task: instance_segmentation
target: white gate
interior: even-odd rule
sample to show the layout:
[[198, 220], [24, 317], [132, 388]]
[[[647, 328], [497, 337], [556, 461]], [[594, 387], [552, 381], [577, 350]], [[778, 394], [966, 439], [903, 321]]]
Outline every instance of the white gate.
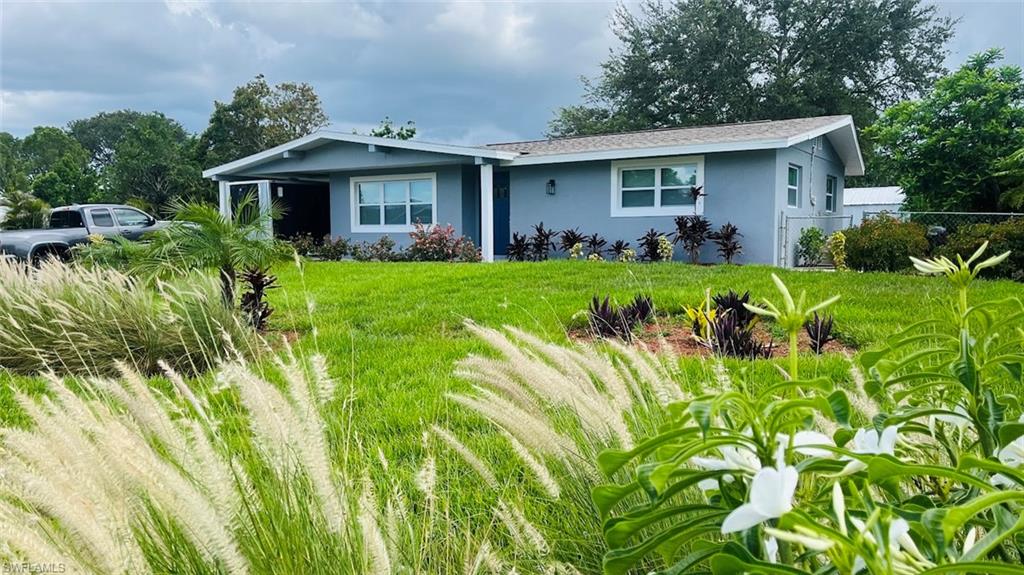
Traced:
[[778, 266], [790, 268], [797, 266], [796, 247], [801, 233], [805, 228], [817, 227], [823, 231], [826, 237], [837, 231], [845, 229], [852, 226], [852, 215], [829, 215], [795, 216], [786, 215], [783, 211], [780, 215]]

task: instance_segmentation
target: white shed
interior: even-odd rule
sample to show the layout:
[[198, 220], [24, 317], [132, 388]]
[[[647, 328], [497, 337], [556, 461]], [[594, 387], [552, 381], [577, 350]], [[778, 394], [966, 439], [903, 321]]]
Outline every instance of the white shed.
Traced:
[[883, 187], [845, 188], [843, 196], [844, 214], [852, 216], [852, 225], [857, 226], [863, 221], [865, 213], [870, 214], [886, 211], [891, 212], [898, 212], [906, 199], [901, 187], [895, 186]]

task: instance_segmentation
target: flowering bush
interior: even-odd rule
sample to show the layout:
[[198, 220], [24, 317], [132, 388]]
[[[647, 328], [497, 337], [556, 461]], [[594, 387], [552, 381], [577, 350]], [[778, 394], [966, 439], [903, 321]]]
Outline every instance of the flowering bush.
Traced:
[[826, 249], [831, 257], [835, 269], [842, 271], [848, 269], [846, 261], [846, 235], [841, 231], [836, 231], [827, 238], [826, 245]]
[[[923, 321], [892, 338], [884, 349], [863, 353], [862, 362], [872, 381], [850, 392], [828, 379], [799, 379], [794, 347], [787, 381], [758, 387], [753, 381], [671, 404], [671, 419], [656, 436], [627, 449], [607, 449], [596, 458], [604, 475], [630, 479], [596, 487], [591, 495], [604, 521], [605, 574], [625, 573], [658, 552], [668, 572], [809, 574], [1018, 573], [1024, 553], [1024, 422], [1018, 398], [999, 390], [1020, 388], [1024, 361], [1024, 303], [1018, 300], [969, 304], [967, 290], [978, 272], [1002, 262], [1007, 253], [979, 262], [985, 246], [967, 260], [914, 260], [918, 271], [945, 275], [956, 290], [950, 315]], [[750, 311], [773, 317], [784, 331], [794, 334], [809, 315], [834, 301], [807, 307], [776, 278], [784, 305], [749, 306]], [[883, 410], [864, 394], [865, 389], [889, 409]]]
[[418, 261], [477, 262], [481, 260], [480, 255], [470, 238], [463, 236], [457, 236], [454, 227], [450, 224], [446, 226], [426, 226], [416, 223], [414, 231], [409, 234], [412, 242], [407, 251], [409, 260]]
[[569, 259], [573, 260], [577, 260], [582, 258], [583, 254], [583, 245], [580, 241], [571, 246], [568, 252]]

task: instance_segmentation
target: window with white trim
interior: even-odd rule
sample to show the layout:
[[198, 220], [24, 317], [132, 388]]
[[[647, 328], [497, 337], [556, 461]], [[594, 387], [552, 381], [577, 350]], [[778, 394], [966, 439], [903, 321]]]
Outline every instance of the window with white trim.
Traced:
[[838, 186], [838, 179], [834, 176], [827, 176], [826, 179], [825, 202], [825, 211], [831, 213], [836, 211], [836, 197]]
[[787, 207], [800, 207], [800, 201], [802, 182], [802, 167], [792, 164], [788, 165], [787, 184]]
[[694, 190], [703, 185], [703, 157], [681, 157], [656, 159], [612, 162], [612, 216], [684, 215], [702, 212], [702, 199]]
[[357, 177], [351, 178], [352, 207], [352, 228], [353, 232], [394, 231], [408, 231], [417, 223], [429, 225], [434, 223], [436, 204], [436, 175], [431, 173], [388, 176]]

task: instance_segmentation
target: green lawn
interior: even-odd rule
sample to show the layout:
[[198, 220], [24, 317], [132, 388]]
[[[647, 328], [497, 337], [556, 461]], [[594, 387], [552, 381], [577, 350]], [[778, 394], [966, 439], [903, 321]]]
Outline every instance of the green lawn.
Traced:
[[[318, 349], [328, 357], [334, 374], [351, 385], [355, 395], [356, 428], [368, 446], [380, 446], [389, 457], [401, 460], [416, 454], [424, 424], [440, 420], [471, 436], [477, 431], [490, 435], [445, 400], [445, 392], [465, 389], [466, 384], [451, 376], [453, 364], [470, 352], [484, 349], [461, 328], [466, 318], [487, 326], [513, 325], [528, 329], [556, 341], [564, 341], [566, 327], [586, 321], [579, 315], [594, 294], [609, 294], [623, 302], [638, 292], [650, 293], [660, 313], [673, 313], [700, 302], [705, 291], [750, 290], [754, 297], [778, 298], [769, 274], [775, 269], [761, 266], [696, 266], [681, 264], [624, 264], [563, 261], [539, 263], [460, 264], [313, 262], [306, 264], [304, 281], [293, 264], [277, 269], [282, 287], [271, 298], [279, 310], [272, 320], [278, 328], [301, 332], [299, 346], [308, 351]], [[795, 294], [804, 289], [815, 302], [837, 293], [843, 298], [832, 310], [843, 342], [863, 349], [941, 306], [951, 292], [944, 279], [908, 275], [778, 271]], [[848, 366], [841, 357], [804, 358], [803, 373], [825, 373], [844, 380]], [[1020, 293], [1020, 283], [980, 281], [972, 297], [1003, 297]], [[682, 359], [684, 369], [694, 379], [707, 376], [707, 366], [694, 358]], [[307, 297], [315, 303], [312, 321], [317, 333], [315, 338], [306, 308]], [[490, 442], [479, 437], [478, 447], [486, 451]], [[772, 369], [765, 361], [755, 369]], [[746, 362], [729, 362], [738, 367]]]

